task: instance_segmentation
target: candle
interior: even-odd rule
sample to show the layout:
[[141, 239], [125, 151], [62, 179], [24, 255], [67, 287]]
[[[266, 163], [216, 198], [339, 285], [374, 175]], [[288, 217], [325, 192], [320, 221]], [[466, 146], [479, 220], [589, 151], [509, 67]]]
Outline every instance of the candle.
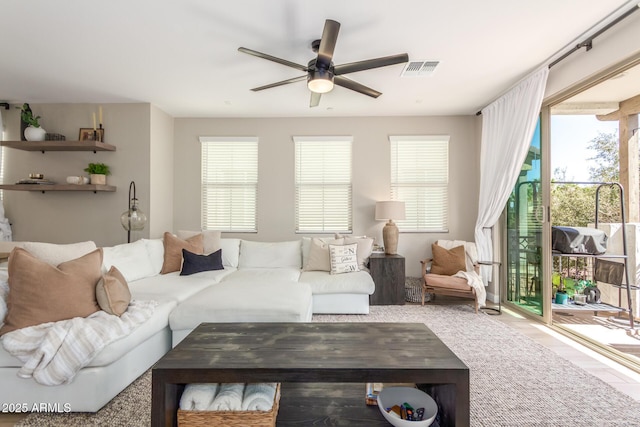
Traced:
[[102, 106], [100, 106], [99, 109], [99, 123], [102, 127], [103, 121], [103, 113]]
[[93, 120], [93, 126], [94, 132], [97, 128], [96, 123], [96, 116], [95, 111], [93, 114], [92, 112]]

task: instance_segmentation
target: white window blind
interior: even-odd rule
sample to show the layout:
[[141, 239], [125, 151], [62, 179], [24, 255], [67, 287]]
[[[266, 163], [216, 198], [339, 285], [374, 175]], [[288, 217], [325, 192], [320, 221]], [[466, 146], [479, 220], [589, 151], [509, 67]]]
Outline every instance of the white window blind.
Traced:
[[295, 175], [296, 201], [295, 206], [296, 232], [316, 233], [329, 232], [352, 232], [352, 187], [351, 183], [352, 137], [294, 137], [295, 149]]
[[231, 138], [201, 137], [201, 177], [202, 205], [201, 218], [203, 230], [216, 230], [238, 232], [256, 232], [256, 208], [258, 176], [258, 139], [254, 137], [237, 137]]
[[396, 222], [400, 230], [406, 232], [448, 232], [448, 154], [449, 136], [390, 136], [391, 154], [391, 199], [405, 201], [406, 219]]

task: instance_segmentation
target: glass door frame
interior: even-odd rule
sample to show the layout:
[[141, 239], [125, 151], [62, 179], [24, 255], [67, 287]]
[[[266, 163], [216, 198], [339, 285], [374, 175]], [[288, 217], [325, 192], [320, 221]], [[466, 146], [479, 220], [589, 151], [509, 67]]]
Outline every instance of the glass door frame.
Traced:
[[503, 215], [503, 219], [501, 229], [503, 233], [501, 246], [506, 249], [502, 251], [502, 265], [507, 266], [503, 270], [500, 279], [505, 285], [501, 287], [501, 301], [507, 308], [525, 317], [534, 319], [545, 324], [551, 324], [552, 319], [551, 308], [551, 297], [552, 291], [551, 276], [546, 274], [550, 269], [552, 264], [551, 249], [550, 200], [551, 177], [550, 156], [550, 109], [548, 105], [542, 108], [540, 114], [540, 181], [542, 216], [541, 230], [542, 229], [541, 276], [542, 303], [541, 301], [542, 315], [537, 315], [513, 302], [507, 300], [508, 284], [507, 279], [508, 269], [507, 256], [508, 248], [507, 235], [506, 206]]

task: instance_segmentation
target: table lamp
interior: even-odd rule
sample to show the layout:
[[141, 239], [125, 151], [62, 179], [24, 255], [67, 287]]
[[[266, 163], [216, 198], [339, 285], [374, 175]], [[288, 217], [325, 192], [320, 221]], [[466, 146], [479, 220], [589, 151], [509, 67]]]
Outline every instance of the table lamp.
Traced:
[[397, 249], [399, 232], [397, 227], [393, 220], [405, 220], [405, 203], [401, 201], [392, 200], [394, 201], [382, 201], [376, 202], [375, 215], [375, 220], [388, 220], [383, 229], [383, 242], [386, 254], [394, 255], [397, 254]]

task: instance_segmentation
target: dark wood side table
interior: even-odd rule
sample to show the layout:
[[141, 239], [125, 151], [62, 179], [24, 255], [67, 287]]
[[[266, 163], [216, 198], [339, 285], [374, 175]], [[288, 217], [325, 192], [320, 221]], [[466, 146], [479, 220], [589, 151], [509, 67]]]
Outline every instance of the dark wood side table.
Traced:
[[370, 272], [376, 287], [375, 293], [370, 296], [370, 305], [405, 305], [405, 258], [400, 255], [392, 255], [375, 253], [370, 256], [369, 266]]

